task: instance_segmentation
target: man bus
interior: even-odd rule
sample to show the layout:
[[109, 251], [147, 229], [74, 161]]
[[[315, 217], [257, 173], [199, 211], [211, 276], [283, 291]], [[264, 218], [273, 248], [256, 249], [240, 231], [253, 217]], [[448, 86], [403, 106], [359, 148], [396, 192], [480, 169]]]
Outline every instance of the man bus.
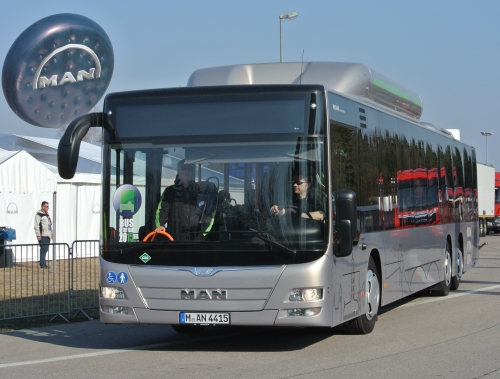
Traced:
[[[90, 126], [104, 127], [103, 156], [102, 234], [100, 264], [100, 318], [104, 323], [126, 323], [169, 324], [179, 332], [199, 330], [208, 325], [247, 325], [329, 327], [344, 324], [350, 333], [366, 334], [372, 332], [380, 307], [422, 290], [444, 296], [458, 287], [463, 272], [474, 266], [478, 255], [478, 218], [462, 219], [455, 213], [437, 223], [426, 222], [414, 228], [403, 228], [388, 215], [411, 195], [411, 191], [399, 191], [397, 180], [402, 172], [427, 172], [443, 166], [450, 174], [454, 168], [462, 171], [451, 185], [464, 188], [464, 180], [476, 189], [475, 150], [434, 126], [419, 121], [422, 111], [421, 96], [361, 64], [318, 62], [222, 66], [198, 70], [191, 75], [187, 87], [115, 93], [107, 95], [102, 113], [86, 115], [71, 123], [58, 148], [59, 171], [62, 177], [71, 177], [75, 172], [79, 142]], [[216, 196], [194, 199], [190, 240], [177, 240], [164, 233], [155, 233], [155, 216], [163, 189], [174, 183], [178, 161], [195, 165], [197, 183], [210, 182]], [[324, 220], [294, 216], [293, 174], [311, 176], [310, 190], [317, 199], [323, 198]], [[274, 204], [281, 204], [288, 210], [278, 217], [269, 211]], [[442, 189], [441, 177], [435, 175], [433, 184]], [[426, 176], [417, 177], [424, 184]]]

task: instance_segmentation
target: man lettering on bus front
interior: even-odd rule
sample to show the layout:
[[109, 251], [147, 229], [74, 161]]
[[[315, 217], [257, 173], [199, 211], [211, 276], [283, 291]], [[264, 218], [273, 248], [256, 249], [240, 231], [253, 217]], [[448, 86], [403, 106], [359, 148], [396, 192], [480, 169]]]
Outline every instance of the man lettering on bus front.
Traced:
[[177, 167], [178, 171], [174, 184], [166, 188], [162, 195], [156, 214], [156, 232], [166, 232], [170, 234], [174, 240], [191, 240], [197, 238], [201, 232], [206, 231], [211, 220], [212, 213], [215, 208], [211, 203], [208, 194], [212, 194], [216, 197], [216, 190], [214, 185], [210, 183], [195, 183], [195, 177], [196, 165], [185, 163], [185, 160], [180, 160]]

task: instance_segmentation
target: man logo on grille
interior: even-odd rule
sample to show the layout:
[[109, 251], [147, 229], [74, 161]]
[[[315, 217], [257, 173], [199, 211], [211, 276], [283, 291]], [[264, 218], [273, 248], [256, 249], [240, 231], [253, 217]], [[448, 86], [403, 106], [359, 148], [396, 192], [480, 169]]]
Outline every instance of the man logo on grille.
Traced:
[[195, 271], [197, 276], [209, 276], [213, 273], [214, 269], [212, 268], [201, 268], [203, 269], [196, 268]]
[[227, 300], [227, 289], [182, 289], [181, 292], [181, 299], [184, 300]]

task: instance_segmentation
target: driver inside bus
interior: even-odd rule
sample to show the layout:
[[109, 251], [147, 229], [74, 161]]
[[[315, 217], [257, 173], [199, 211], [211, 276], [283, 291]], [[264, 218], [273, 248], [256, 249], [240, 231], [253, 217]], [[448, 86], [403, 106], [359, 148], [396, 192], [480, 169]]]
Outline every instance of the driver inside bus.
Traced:
[[315, 192], [312, 187], [312, 177], [308, 175], [302, 175], [298, 173], [293, 173], [292, 177], [293, 197], [292, 203], [290, 207], [279, 207], [278, 205], [274, 205], [270, 208], [270, 212], [276, 216], [282, 216], [289, 213], [291, 217], [299, 217], [313, 219], [319, 221], [323, 221], [325, 217], [324, 211], [325, 207], [321, 194], [315, 195]]
[[203, 230], [204, 233], [209, 227], [211, 219], [213, 215], [212, 207], [215, 210], [216, 200], [214, 204], [211, 194], [216, 195], [216, 189], [214, 183], [195, 183], [195, 176], [196, 166], [193, 164], [186, 164], [184, 160], [180, 160], [177, 167], [178, 172], [173, 185], [166, 188], [161, 196], [160, 202], [156, 212], [156, 232], [166, 232], [170, 234], [174, 240], [192, 240], [197, 238]]

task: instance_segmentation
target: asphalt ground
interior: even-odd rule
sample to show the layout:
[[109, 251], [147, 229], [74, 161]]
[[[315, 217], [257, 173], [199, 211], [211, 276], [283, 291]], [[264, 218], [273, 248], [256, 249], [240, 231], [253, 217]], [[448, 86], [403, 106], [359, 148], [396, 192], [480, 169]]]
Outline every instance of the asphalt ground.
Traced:
[[187, 335], [175, 333], [170, 326], [140, 325], [104, 325], [97, 320], [27, 328], [0, 333], [0, 377], [10, 378], [43, 377], [100, 378], [108, 377], [133, 378], [139, 377], [158, 378], [172, 377], [179, 378], [344, 378], [365, 377], [400, 378], [500, 378], [500, 235], [491, 235], [480, 239], [488, 244], [482, 247], [476, 267], [465, 273], [459, 288], [446, 297], [430, 297], [420, 294], [402, 300], [382, 308], [374, 332], [365, 336], [346, 335], [341, 327], [328, 330], [285, 328], [249, 328], [225, 327], [209, 328], [203, 334]]

